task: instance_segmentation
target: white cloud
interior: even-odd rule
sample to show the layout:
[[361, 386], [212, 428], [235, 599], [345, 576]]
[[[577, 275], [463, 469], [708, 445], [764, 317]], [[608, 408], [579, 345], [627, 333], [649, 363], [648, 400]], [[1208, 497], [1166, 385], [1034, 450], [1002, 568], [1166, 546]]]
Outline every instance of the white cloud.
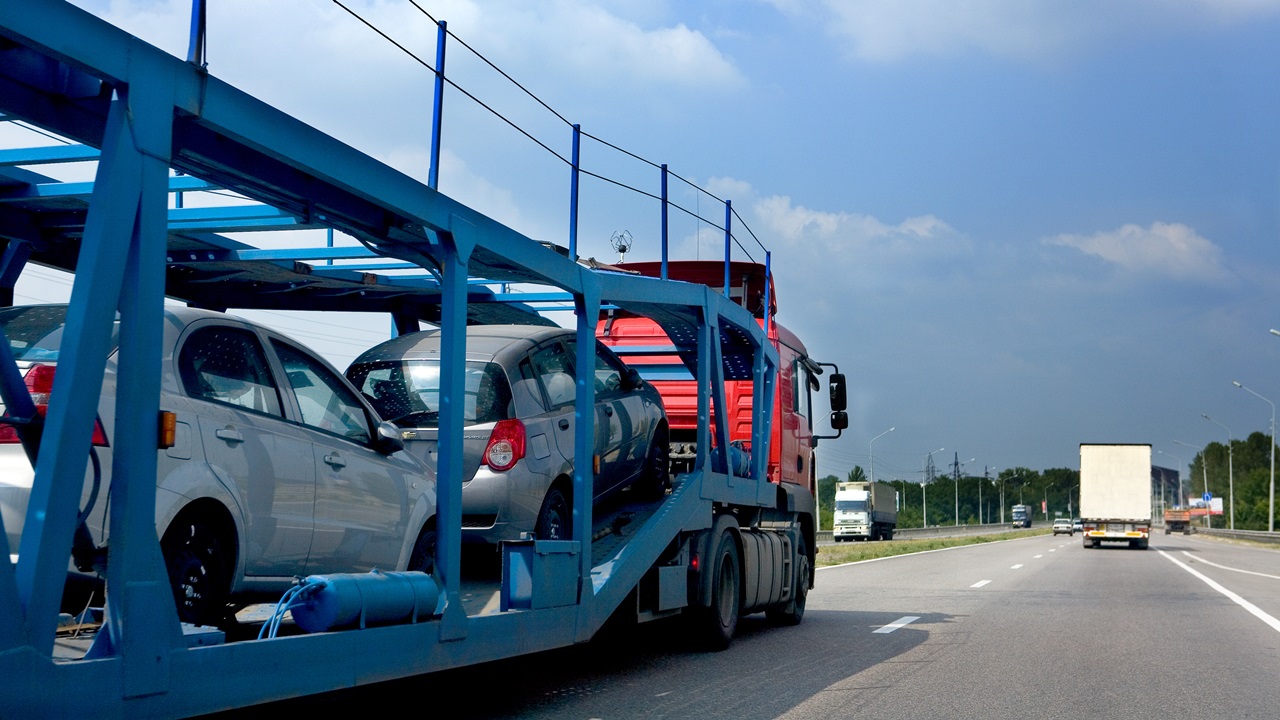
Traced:
[[1118, 34], [1144, 34], [1234, 24], [1280, 13], [1280, 0], [1190, 0], [1174, 3], [1157, 0], [1118, 0], [1102, 3], [1083, 3], [1072, 0], [868, 0], [853, 3], [846, 0], [772, 0], [772, 5], [785, 14], [818, 18], [834, 34], [850, 41], [849, 53], [858, 59], [877, 62], [891, 62], [914, 56], [948, 57], [968, 51], [1025, 59], [1053, 57], [1067, 50], [1087, 46]]
[[1087, 235], [1064, 234], [1044, 240], [1046, 244], [1069, 247], [1132, 271], [1160, 275], [1178, 279], [1213, 281], [1223, 279], [1227, 275], [1221, 264], [1221, 249], [1186, 225], [1175, 223], [1155, 222], [1149, 227], [1127, 224], [1115, 230]]
[[949, 254], [969, 251], [969, 244], [954, 228], [931, 214], [909, 218], [895, 225], [888, 224], [874, 217], [855, 213], [821, 211], [793, 204], [791, 197], [775, 195], [757, 200], [752, 207], [757, 218], [763, 224], [764, 234], [790, 249], [806, 247], [864, 252], [876, 249], [898, 255]]

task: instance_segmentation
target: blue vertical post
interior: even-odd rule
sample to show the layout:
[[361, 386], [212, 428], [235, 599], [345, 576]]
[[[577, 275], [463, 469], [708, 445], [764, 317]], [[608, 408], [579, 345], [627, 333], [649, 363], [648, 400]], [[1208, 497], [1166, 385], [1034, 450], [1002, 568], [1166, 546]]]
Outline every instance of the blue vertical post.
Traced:
[[193, 0], [190, 28], [189, 49], [187, 62], [204, 69], [207, 65], [205, 41], [206, 37], [206, 9], [204, 0]]
[[572, 128], [571, 184], [569, 243], [570, 259], [576, 261], [577, 257], [577, 239], [580, 167], [580, 148], [581, 132], [580, 125], [574, 124]]
[[428, 186], [433, 190], [438, 189], [438, 175], [439, 171], [442, 125], [442, 111], [445, 71], [445, 52], [447, 33], [447, 23], [441, 20], [438, 24], [436, 63], [434, 87], [434, 99], [432, 121], [431, 158], [428, 180]]
[[156, 535], [156, 506], [157, 448], [162, 360], [169, 156], [172, 146], [172, 79], [157, 68], [148, 68], [141, 81], [132, 82], [128, 94], [129, 126], [126, 130], [138, 156], [139, 193], [130, 241], [126, 247], [113, 247], [110, 251], [124, 254], [123, 282], [119, 298], [118, 387], [130, 389], [117, 395], [109, 523], [111, 537], [107, 573], [106, 625], [99, 635], [106, 634], [122, 661], [124, 698], [153, 695], [170, 689], [169, 656], [184, 645], [166, 567]]
[[726, 200], [724, 247], [724, 295], [730, 298], [730, 275], [731, 245], [732, 233], [731, 228], [732, 210], [731, 201]]
[[436, 573], [442, 582], [447, 604], [441, 630], [442, 640], [464, 638], [467, 633], [466, 616], [461, 604], [460, 584], [463, 457], [463, 420], [464, 416], [468, 261], [475, 244], [475, 226], [453, 215], [449, 232], [441, 234], [439, 255], [441, 270], [441, 382], [437, 476], [437, 546]]
[[770, 312], [771, 304], [772, 281], [771, 268], [771, 252], [766, 250], [765, 253], [765, 283], [763, 299], [763, 321], [762, 325], [767, 336], [769, 332], [769, 325], [771, 318]]
[[593, 524], [592, 504], [594, 496], [595, 470], [593, 460], [595, 448], [595, 383], [596, 351], [595, 328], [600, 315], [601, 293], [599, 282], [594, 274], [582, 268], [578, 268], [582, 293], [575, 293], [576, 337], [576, 385], [575, 402], [572, 537], [581, 543], [579, 586], [580, 597], [591, 591], [591, 539]]
[[668, 277], [669, 223], [668, 166], [664, 162], [661, 166], [661, 266], [660, 277], [665, 281]]

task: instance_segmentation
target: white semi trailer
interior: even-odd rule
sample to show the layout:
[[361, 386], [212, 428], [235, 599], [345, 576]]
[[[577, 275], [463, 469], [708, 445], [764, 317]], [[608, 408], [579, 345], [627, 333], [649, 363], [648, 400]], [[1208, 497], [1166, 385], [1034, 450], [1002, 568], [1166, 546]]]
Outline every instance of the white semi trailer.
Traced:
[[1147, 549], [1152, 515], [1151, 450], [1150, 444], [1080, 444], [1080, 503], [1084, 548], [1095, 548], [1104, 542], [1127, 542], [1130, 548]]

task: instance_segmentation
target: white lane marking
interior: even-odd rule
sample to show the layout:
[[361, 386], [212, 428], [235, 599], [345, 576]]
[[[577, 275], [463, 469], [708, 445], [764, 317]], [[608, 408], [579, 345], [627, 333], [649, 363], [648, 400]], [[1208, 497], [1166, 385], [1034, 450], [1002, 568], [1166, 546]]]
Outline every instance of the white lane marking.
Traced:
[[1198, 562], [1204, 563], [1221, 569], [1258, 576], [1275, 579], [1280, 579], [1280, 576], [1245, 570], [1222, 565], [1194, 556], [1186, 550], [1181, 552], [1188, 557], [1193, 559]]
[[990, 583], [992, 580], [982, 580], [970, 586], [972, 588], [980, 588]]
[[918, 616], [904, 616], [896, 621], [873, 631], [873, 633], [884, 634], [891, 633], [921, 618]]
[[1241, 597], [1162, 550], [1158, 550], [1159, 554], [1185, 570], [1248, 611], [1276, 631], [1280, 633], [1280, 621]]
[[1033, 559], [1039, 559], [1045, 557], [1041, 554], [1033, 556]]
[[1016, 564], [1010, 567], [1010, 569], [1014, 570], [1019, 569], [1024, 566], [1022, 565], [1024, 564]]
[[1052, 549], [1050, 549], [1049, 552], [1056, 552], [1056, 548]]

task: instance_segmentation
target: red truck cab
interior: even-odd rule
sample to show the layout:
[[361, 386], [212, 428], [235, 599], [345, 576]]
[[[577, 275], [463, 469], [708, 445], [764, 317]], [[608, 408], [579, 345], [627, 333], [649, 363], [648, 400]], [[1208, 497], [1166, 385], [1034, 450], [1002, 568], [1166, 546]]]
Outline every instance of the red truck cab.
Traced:
[[[765, 301], [768, 297], [767, 337], [779, 354], [779, 375], [776, 387], [767, 472], [769, 481], [797, 484], [816, 494], [815, 448], [813, 391], [819, 390], [823, 364], [813, 361], [797, 335], [775, 321], [777, 297], [771, 276], [763, 264], [747, 262], [729, 263], [730, 297], [751, 311], [762, 324], [766, 322]], [[597, 336], [658, 389], [664, 401], [670, 429], [672, 473], [690, 470], [696, 457], [697, 391], [693, 378], [675, 352], [663, 329], [651, 319], [619, 311], [604, 311], [597, 327]], [[751, 380], [733, 380], [725, 382], [726, 405], [733, 415], [728, 420], [729, 442], [750, 452], [753, 388]], [[705, 285], [724, 292], [725, 264], [720, 261], [668, 261], [668, 278]], [[843, 407], [843, 378], [838, 373], [832, 375], [833, 397], [839, 384], [840, 402], [832, 405], [832, 426], [840, 431], [847, 423]], [[615, 266], [620, 270], [659, 278], [662, 264], [655, 262], [639, 262]]]

